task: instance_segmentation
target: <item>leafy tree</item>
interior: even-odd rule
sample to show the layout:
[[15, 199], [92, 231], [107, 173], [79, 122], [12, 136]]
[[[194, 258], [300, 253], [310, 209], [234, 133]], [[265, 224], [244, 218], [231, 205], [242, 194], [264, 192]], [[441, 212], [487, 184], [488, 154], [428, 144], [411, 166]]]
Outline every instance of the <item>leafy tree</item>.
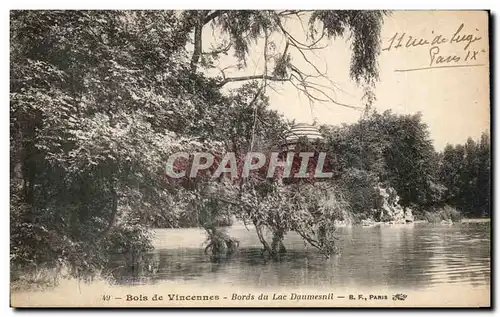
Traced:
[[421, 115], [397, 115], [387, 111], [381, 114], [374, 112], [357, 123], [340, 127], [323, 127], [323, 131], [327, 137], [327, 142], [331, 153], [337, 156], [337, 168], [343, 186], [351, 189], [350, 200], [357, 213], [368, 214], [373, 206], [373, 202], [368, 193], [377, 182], [385, 182], [394, 187], [401, 198], [401, 205], [408, 206], [414, 204], [420, 206], [432, 205], [440, 201], [444, 189], [440, 184], [438, 178], [438, 157], [434, 150], [427, 127], [421, 120]]
[[457, 208], [466, 214], [477, 217], [488, 216], [490, 212], [491, 158], [490, 139], [488, 134], [483, 133], [479, 142], [475, 142], [470, 137], [465, 144], [453, 146], [449, 144], [445, 147], [441, 156], [440, 179], [447, 189], [445, 196], [445, 201], [450, 205]]
[[[307, 184], [299, 184], [285, 185], [279, 182], [268, 182], [266, 183], [249, 183], [245, 184], [247, 190], [243, 191], [241, 200], [243, 204], [241, 218], [250, 220], [254, 224], [257, 235], [264, 248], [262, 252], [266, 252], [271, 257], [275, 257], [286, 251], [283, 241], [287, 233], [291, 231], [295, 232], [309, 244], [317, 249], [327, 257], [339, 252], [336, 233], [335, 220], [343, 219], [346, 203], [333, 185], [326, 182]], [[265, 228], [273, 235], [270, 243], [264, 233]]]
[[[179, 34], [170, 32], [180, 22], [174, 13], [164, 13], [159, 20], [156, 12], [86, 11], [38, 11], [21, 12], [13, 11], [11, 18], [11, 36], [14, 44], [11, 53], [11, 119], [12, 199], [13, 203], [12, 240], [15, 262], [59, 260], [74, 263], [88, 263], [79, 267], [101, 265], [105, 259], [101, 256], [112, 249], [113, 235], [120, 235], [131, 244], [126, 247], [144, 250], [148, 248], [146, 227], [138, 219], [168, 206], [170, 192], [176, 188], [164, 179], [164, 163], [169, 155], [175, 151], [195, 149], [198, 143], [190, 142], [198, 116], [197, 110], [217, 102], [216, 98], [206, 99], [211, 92], [206, 80], [192, 77], [182, 62], [184, 44], [181, 40], [175, 47], [170, 41], [178, 41]], [[36, 255], [23, 256], [29, 251], [39, 253], [27, 237], [42, 237], [40, 250], [51, 250], [38, 259]], [[150, 45], [154, 40], [168, 43], [153, 51]], [[151, 33], [143, 37], [143, 24], [149, 24]]]

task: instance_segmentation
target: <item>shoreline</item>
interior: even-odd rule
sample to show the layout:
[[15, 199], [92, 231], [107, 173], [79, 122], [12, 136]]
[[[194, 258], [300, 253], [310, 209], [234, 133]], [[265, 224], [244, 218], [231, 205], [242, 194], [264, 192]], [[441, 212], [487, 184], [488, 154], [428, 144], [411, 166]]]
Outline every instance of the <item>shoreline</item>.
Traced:
[[[402, 223], [378, 222], [373, 222], [366, 226], [364, 226], [360, 223], [347, 225], [341, 222], [339, 223], [338, 228], [348, 227], [371, 227], [381, 225], [385, 225], [389, 226], [396, 225], [398, 226], [416, 224], [422, 224], [426, 223], [433, 224], [440, 224], [440, 222], [432, 223], [424, 219], [419, 219], [412, 222]], [[452, 222], [453, 224], [460, 223], [486, 223], [491, 222], [491, 218], [464, 218], [459, 221]], [[238, 220], [233, 222], [233, 224], [228, 226], [220, 226], [220, 228], [228, 228], [226, 229], [242, 227], [253, 228], [253, 224], [244, 224], [244, 221]], [[166, 227], [150, 228], [151, 231], [158, 230], [169, 230], [192, 229], [204, 229], [197, 226], [191, 227]]]
[[[412, 222], [402, 223], [378, 222], [369, 223], [368, 225], [358, 224], [353, 225], [351, 226], [372, 227], [381, 225], [388, 226], [395, 226], [393, 225], [400, 226], [406, 225], [421, 224], [442, 224], [442, 222], [439, 222], [433, 223], [426, 220], [416, 220]], [[491, 222], [491, 218], [471, 218], [465, 219], [465, 218], [458, 221], [449, 222], [451, 223], [449, 224], [466, 223], [487, 223]], [[447, 220], [442, 220], [445, 221]]]

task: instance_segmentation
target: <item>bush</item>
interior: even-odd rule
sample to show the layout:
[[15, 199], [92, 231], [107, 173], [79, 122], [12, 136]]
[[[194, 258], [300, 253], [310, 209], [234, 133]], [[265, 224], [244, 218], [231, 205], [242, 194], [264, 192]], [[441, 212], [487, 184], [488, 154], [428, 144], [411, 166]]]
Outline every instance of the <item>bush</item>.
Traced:
[[[73, 234], [71, 228], [64, 227], [64, 222], [57, 220], [57, 210], [45, 209], [44, 213], [35, 211], [29, 218], [30, 207], [26, 204], [20, 203], [14, 196], [11, 200], [10, 229], [10, 249], [11, 281], [28, 284], [50, 286], [56, 285], [59, 277], [66, 275], [78, 278], [92, 278], [97, 273], [101, 272], [108, 264], [112, 255], [116, 253], [123, 254], [130, 253], [139, 254], [152, 250], [151, 234], [145, 226], [137, 223], [134, 219], [124, 219], [116, 223], [106, 236], [99, 238], [94, 231], [87, 230], [88, 234], [81, 235]], [[62, 268], [65, 273], [61, 273]]]
[[458, 222], [462, 220], [463, 216], [461, 212], [458, 210], [448, 205], [446, 205], [441, 209], [440, 213], [442, 218], [446, 219], [450, 219], [454, 222]]
[[439, 209], [434, 209], [430, 211], [425, 212], [423, 218], [430, 223], [438, 223], [444, 220], [451, 220], [454, 222], [459, 222], [462, 220], [463, 216], [461, 212], [454, 208], [448, 205], [445, 205], [445, 206]]
[[422, 219], [430, 223], [439, 223], [441, 220], [440, 215], [436, 213], [432, 212], [424, 212]]

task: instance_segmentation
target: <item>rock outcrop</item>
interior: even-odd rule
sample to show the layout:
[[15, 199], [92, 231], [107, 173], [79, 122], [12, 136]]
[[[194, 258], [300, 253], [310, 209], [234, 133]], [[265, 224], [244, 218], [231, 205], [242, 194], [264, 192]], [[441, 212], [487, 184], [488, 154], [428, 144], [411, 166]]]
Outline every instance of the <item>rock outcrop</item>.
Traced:
[[376, 198], [375, 214], [377, 215], [378, 221], [397, 224], [402, 224], [412, 222], [414, 221], [414, 218], [411, 209], [409, 208], [404, 209], [399, 203], [400, 198], [397, 194], [396, 190], [391, 187], [385, 187], [380, 183], [374, 187]]

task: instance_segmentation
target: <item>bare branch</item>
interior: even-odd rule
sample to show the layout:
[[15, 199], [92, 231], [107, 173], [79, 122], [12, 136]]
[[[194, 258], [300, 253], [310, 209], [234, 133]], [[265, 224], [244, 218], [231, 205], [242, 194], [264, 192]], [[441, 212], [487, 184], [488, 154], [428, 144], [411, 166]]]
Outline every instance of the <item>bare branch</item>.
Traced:
[[[299, 71], [298, 76], [292, 73], [292, 78], [296, 79], [297, 83], [291, 80], [290, 81], [295, 88], [302, 92], [311, 100], [322, 102], [331, 102], [337, 105], [341, 106], [360, 111], [364, 111], [364, 108], [345, 104], [341, 103], [337, 101], [322, 90], [316, 87], [312, 86], [310, 82], [309, 83]], [[321, 98], [313, 94], [310, 90], [315, 91], [326, 98], [326, 99]]]
[[319, 250], [325, 257], [330, 258], [330, 254], [329, 254], [323, 249], [318, 241], [310, 237], [299, 230], [295, 230], [300, 236], [312, 246]]
[[278, 16], [282, 16], [283, 17], [291, 15], [298, 15], [302, 14], [306, 12], [309, 12], [309, 10], [284, 10], [282, 11], [277, 13]]
[[232, 45], [233, 44], [229, 42], [227, 45], [213, 50], [209, 52], [202, 52], [203, 55], [210, 55], [223, 53], [227, 53], [230, 49]]
[[219, 85], [221, 87], [228, 83], [233, 82], [245, 81], [250, 80], [263, 80], [263, 79], [267, 80], [285, 82], [290, 80], [290, 78], [283, 78], [275, 76], [271, 76], [262, 74], [263, 75], [253, 75], [236, 77], [232, 77], [224, 79]]
[[326, 48], [328, 46], [317, 47], [316, 45], [324, 38], [325, 34], [325, 32], [323, 28], [322, 35], [317, 40], [310, 44], [305, 44], [298, 40], [285, 29], [279, 18], [276, 18], [276, 22], [278, 26], [285, 36], [294, 44], [302, 49], [313, 50]]
[[292, 42], [291, 45], [297, 48], [297, 49], [302, 56], [305, 61], [314, 68], [316, 72], [322, 76], [325, 76], [326, 78], [326, 72], [324, 73], [322, 72], [308, 59], [303, 51], [303, 49], [299, 48], [297, 45]]
[[194, 49], [193, 54], [191, 60], [191, 68], [193, 72], [197, 70], [198, 63], [202, 54], [202, 32], [204, 25], [205, 25], [217, 17], [218, 17], [227, 11], [221, 10], [217, 10], [210, 13], [207, 11], [201, 11], [197, 12], [197, 19], [194, 30]]
[[221, 68], [217, 66], [217, 68], [220, 72], [224, 81], [226, 78], [225, 70], [233, 68], [237, 68], [236, 67], [235, 65], [231, 65], [227, 66], [223, 68]]

